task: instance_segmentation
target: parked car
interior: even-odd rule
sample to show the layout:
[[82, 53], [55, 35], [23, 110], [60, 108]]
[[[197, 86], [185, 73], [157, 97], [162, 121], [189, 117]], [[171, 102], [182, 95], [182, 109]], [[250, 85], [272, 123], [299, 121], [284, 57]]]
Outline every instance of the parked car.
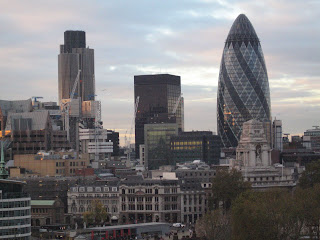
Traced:
[[180, 223], [174, 223], [172, 226], [176, 228], [183, 228], [186, 226], [184, 224]]

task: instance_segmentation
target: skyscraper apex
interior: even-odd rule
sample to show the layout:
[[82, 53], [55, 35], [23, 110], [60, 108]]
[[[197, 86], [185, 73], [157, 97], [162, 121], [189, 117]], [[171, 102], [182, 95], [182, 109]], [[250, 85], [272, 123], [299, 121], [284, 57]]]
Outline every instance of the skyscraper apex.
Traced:
[[[217, 115], [218, 133], [221, 137], [224, 147], [237, 147], [242, 130], [242, 124], [247, 121], [253, 119], [258, 119], [263, 122], [269, 122], [269, 127], [271, 119], [269, 83], [262, 49], [256, 33], [250, 21], [244, 14], [240, 14], [234, 22], [227, 37], [222, 57], [219, 78], [217, 106]], [[271, 130], [266, 129], [268, 135]]]
[[72, 48], [86, 48], [86, 35], [84, 31], [80, 31], [68, 30], [64, 32], [64, 53], [70, 53], [72, 52]]
[[240, 14], [236, 19], [233, 24], [228, 34], [226, 42], [236, 41], [243, 40], [257, 40], [259, 41], [258, 37], [249, 19], [244, 14]]

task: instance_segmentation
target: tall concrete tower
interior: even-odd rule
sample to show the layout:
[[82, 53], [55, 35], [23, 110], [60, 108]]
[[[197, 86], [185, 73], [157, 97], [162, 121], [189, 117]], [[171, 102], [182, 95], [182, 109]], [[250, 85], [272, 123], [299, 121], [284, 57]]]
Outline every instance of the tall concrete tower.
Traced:
[[71, 31], [69, 30], [64, 32], [64, 44], [60, 46], [60, 53], [58, 57], [58, 81], [59, 103], [61, 103], [61, 100], [70, 98], [70, 94], [79, 70], [81, 70], [80, 79], [80, 89], [76, 88], [76, 94], [81, 97], [81, 101], [94, 100], [95, 91], [94, 68], [94, 50], [86, 47], [86, 37], [84, 31]]
[[223, 52], [220, 69], [217, 99], [217, 128], [223, 144], [226, 147], [236, 147], [240, 138], [243, 123], [252, 119], [256, 119], [264, 123], [268, 141], [271, 141], [271, 108], [269, 86], [267, 71], [263, 54], [259, 39], [250, 21], [244, 14], [240, 14], [234, 22], [227, 37]]

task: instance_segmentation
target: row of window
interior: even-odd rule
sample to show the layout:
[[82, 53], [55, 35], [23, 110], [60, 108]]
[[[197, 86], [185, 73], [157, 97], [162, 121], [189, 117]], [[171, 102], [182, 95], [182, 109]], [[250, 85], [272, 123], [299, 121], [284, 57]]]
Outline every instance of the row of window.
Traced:
[[[79, 212], [78, 209], [76, 206], [72, 206], [71, 208], [71, 212], [73, 213], [77, 213], [78, 212], [83, 213], [87, 211], [90, 212], [92, 210], [91, 206], [88, 206], [86, 209], [84, 206], [80, 206], [79, 208]], [[114, 206], [115, 207], [110, 208], [107, 206], [105, 206], [107, 212], [117, 213], [118, 212], [118, 208]]]
[[[137, 202], [142, 202], [144, 201], [144, 197], [128, 197], [128, 201], [131, 202], [135, 202], [137, 199]], [[145, 197], [146, 202], [152, 202], [152, 197]], [[154, 201], [157, 202], [159, 202], [159, 197], [154, 197]], [[122, 197], [122, 202], [125, 202], [126, 201], [126, 197]]]
[[1, 208], [11, 208], [26, 207], [30, 206], [30, 201], [13, 201], [11, 202], [0, 202], [0, 210], [1, 212]]
[[21, 227], [17, 228], [5, 229], [0, 230], [0, 236], [15, 235], [22, 234], [31, 233], [31, 229], [30, 227], [20, 228]]
[[[195, 207], [193, 209], [195, 213], [197, 211], [197, 207]], [[201, 207], [198, 208], [200, 213], [202, 211], [202, 207]], [[187, 207], [184, 207], [184, 212], [187, 212]], [[189, 212], [192, 212], [192, 207], [189, 207]]]
[[32, 208], [31, 211], [33, 213], [48, 213], [48, 208]]
[[9, 226], [13, 226], [30, 224], [31, 223], [31, 219], [29, 218], [23, 218], [25, 219], [20, 219], [4, 220], [0, 220], [0, 227]]
[[[137, 210], [141, 211], [145, 210], [148, 211], [152, 211], [153, 209], [153, 205], [149, 204], [145, 205], [145, 206], [141, 204], [138, 204], [137, 206], [133, 204], [129, 204], [128, 206], [128, 210]], [[159, 205], [154, 205], [155, 211], [159, 211]], [[126, 205], [122, 205], [122, 211], [126, 211]]]
[[5, 217], [14, 217], [25, 216], [30, 215], [30, 209], [25, 209], [27, 210], [22, 210], [6, 211], [0, 211], [0, 218]]
[[92, 187], [73, 187], [72, 190], [74, 192], [85, 192], [87, 189], [87, 192], [93, 192], [93, 190], [96, 192], [110, 192], [108, 191], [117, 192], [118, 190], [118, 188], [116, 187], [94, 187], [96, 188]]

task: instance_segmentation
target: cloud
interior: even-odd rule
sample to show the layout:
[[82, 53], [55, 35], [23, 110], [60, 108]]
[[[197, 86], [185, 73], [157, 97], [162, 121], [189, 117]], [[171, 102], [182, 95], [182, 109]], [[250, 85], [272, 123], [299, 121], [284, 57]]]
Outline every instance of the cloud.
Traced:
[[301, 1], [295, 0], [266, 0], [253, 2], [248, 0], [208, 0], [198, 1], [194, 0], [162, 1], [143, 0], [139, 1], [87, 1], [79, 0], [61, 1], [48, 1], [32, 0], [26, 1], [2, 0], [0, 12], [0, 99], [25, 99], [35, 95], [44, 96], [46, 100], [55, 100], [57, 96], [57, 56], [59, 52], [59, 45], [63, 43], [63, 31], [70, 29], [86, 30], [87, 45], [95, 50], [95, 70], [97, 94], [102, 102], [102, 116], [106, 128], [118, 130], [123, 136], [126, 129], [130, 129], [133, 116], [133, 75], [156, 73], [169, 73], [181, 76], [182, 86], [185, 102], [185, 122], [186, 130], [209, 130], [216, 131], [216, 94], [221, 57], [225, 39], [234, 20], [241, 13], [245, 13], [251, 21], [260, 39], [264, 53], [269, 77], [273, 116], [284, 119], [283, 128], [293, 133], [300, 133], [319, 122], [320, 56], [319, 42], [320, 38], [319, 25], [320, 2], [312, 0]]

